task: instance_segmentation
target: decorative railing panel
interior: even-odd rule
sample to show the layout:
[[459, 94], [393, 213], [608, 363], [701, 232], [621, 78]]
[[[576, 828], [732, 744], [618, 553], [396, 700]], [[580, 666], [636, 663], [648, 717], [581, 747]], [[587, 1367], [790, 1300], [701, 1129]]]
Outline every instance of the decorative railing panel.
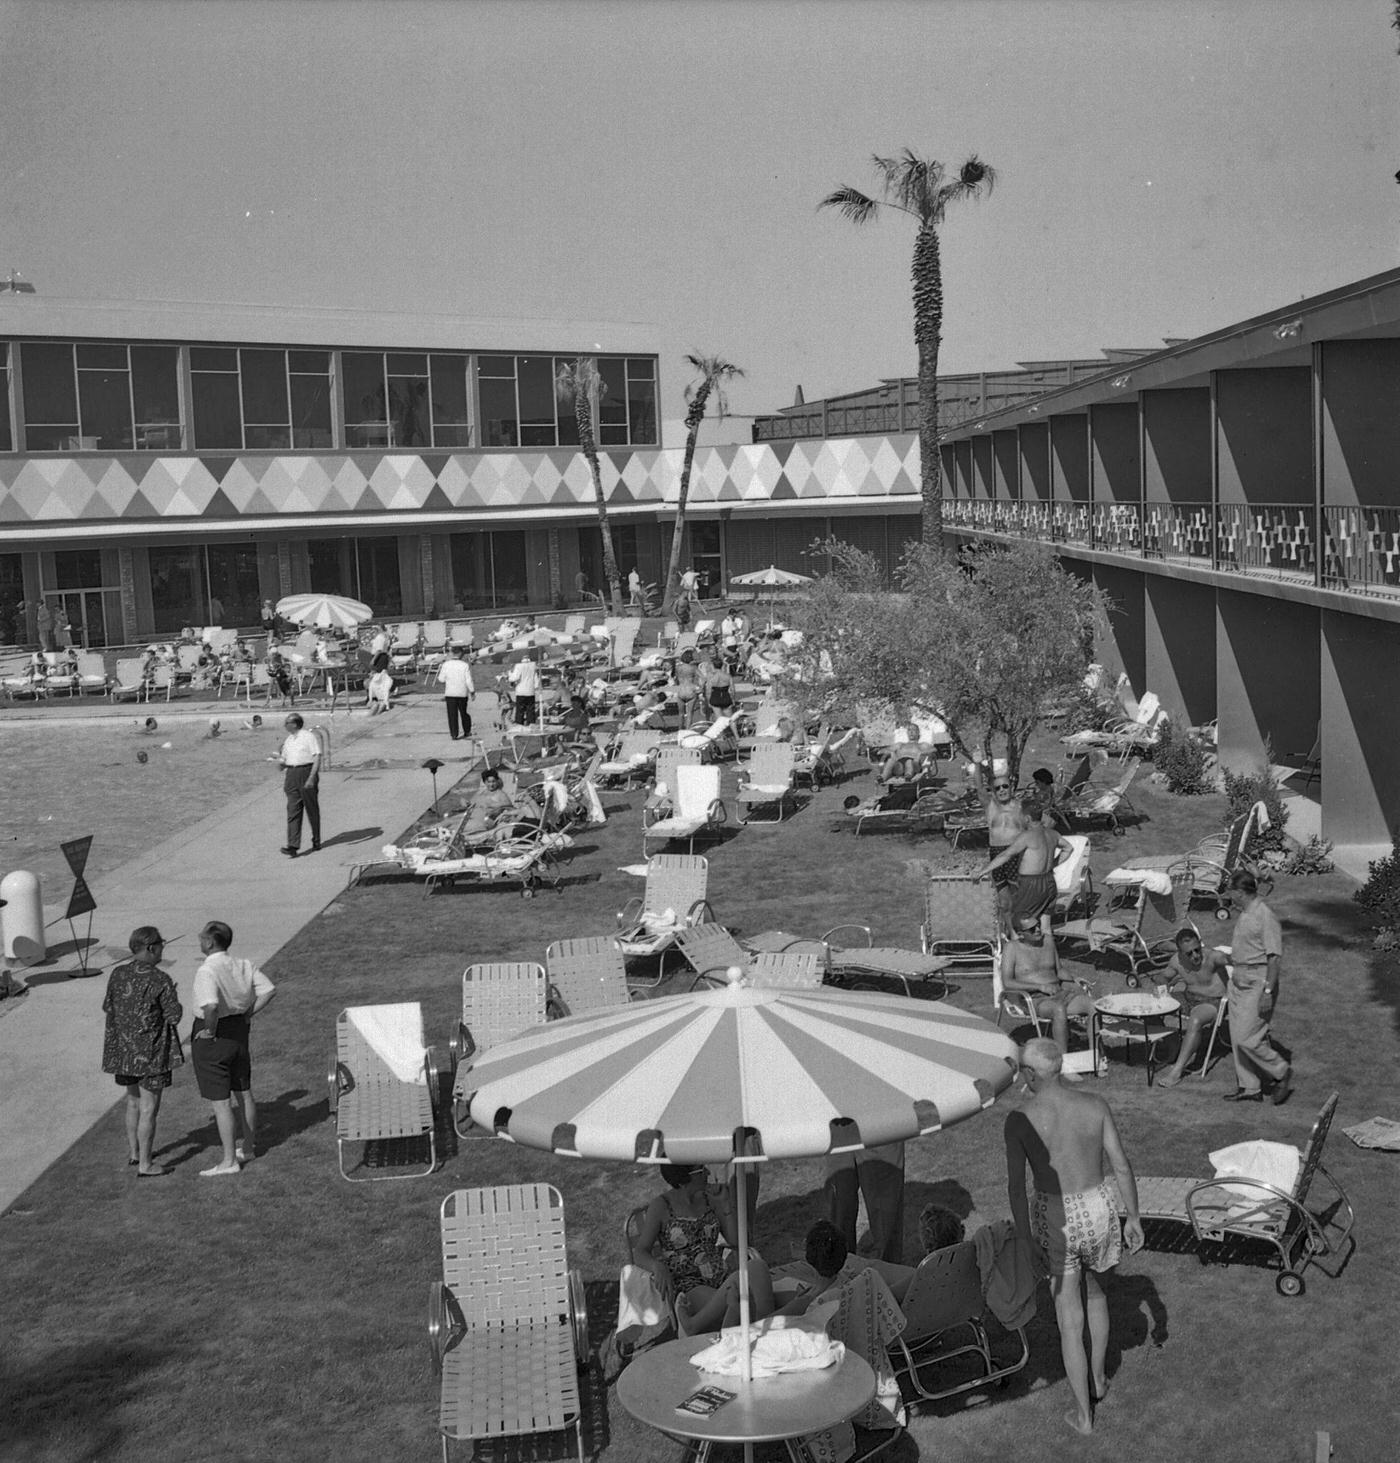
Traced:
[[1252, 504], [1220, 504], [1217, 510], [1218, 526], [1218, 562], [1221, 568], [1235, 568], [1253, 574], [1314, 578], [1316, 565], [1315, 511], [1311, 505]]
[[1209, 563], [1213, 557], [1213, 518], [1210, 503], [1173, 503], [1158, 501], [1149, 501], [1143, 504], [1143, 554], [1148, 557], [1202, 559]]
[[1328, 588], [1359, 593], [1390, 594], [1400, 591], [1400, 510], [1394, 507], [1354, 505], [1324, 508], [1325, 541], [1321, 582]]
[[1093, 546], [1112, 552], [1139, 553], [1142, 547], [1142, 521], [1140, 504], [1135, 503], [1099, 503], [1094, 506], [1093, 521]]
[[1067, 501], [1056, 501], [1051, 504], [1052, 537], [1057, 541], [1088, 545], [1090, 541], [1091, 517], [1090, 506], [1087, 502]]

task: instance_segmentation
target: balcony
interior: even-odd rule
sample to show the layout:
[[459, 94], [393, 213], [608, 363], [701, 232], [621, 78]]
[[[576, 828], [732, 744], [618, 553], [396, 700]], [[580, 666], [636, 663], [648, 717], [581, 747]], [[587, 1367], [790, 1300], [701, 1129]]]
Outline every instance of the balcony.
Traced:
[[951, 529], [1037, 539], [1170, 564], [1190, 566], [1354, 594], [1400, 598], [1400, 508], [1374, 505], [1326, 506], [1319, 512], [1313, 505], [1147, 501], [1125, 503], [948, 498], [944, 500], [945, 523]]

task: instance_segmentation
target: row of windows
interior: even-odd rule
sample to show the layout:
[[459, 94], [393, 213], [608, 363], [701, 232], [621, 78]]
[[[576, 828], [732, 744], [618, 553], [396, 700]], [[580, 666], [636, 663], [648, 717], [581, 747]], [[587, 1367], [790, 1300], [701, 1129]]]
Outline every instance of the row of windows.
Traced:
[[[465, 354], [87, 343], [18, 342], [24, 449], [30, 452], [220, 450], [462, 448], [474, 446], [473, 358]], [[540, 447], [579, 445], [573, 401], [557, 382], [574, 358], [550, 356], [482, 356], [475, 359], [481, 446]], [[653, 357], [597, 357], [600, 387], [594, 414], [599, 445], [656, 445], [656, 368]], [[0, 401], [10, 400], [9, 346], [0, 341]], [[16, 450], [9, 411], [0, 409], [0, 451]], [[181, 412], [181, 352], [187, 356], [188, 411]], [[337, 444], [332, 402], [338, 389], [344, 440]]]

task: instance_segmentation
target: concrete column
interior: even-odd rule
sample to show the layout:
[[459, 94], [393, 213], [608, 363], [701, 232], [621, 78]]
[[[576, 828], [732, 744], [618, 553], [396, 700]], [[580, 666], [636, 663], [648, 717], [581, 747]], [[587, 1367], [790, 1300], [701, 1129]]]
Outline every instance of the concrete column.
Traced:
[[122, 624], [121, 629], [121, 642], [126, 645], [134, 644], [138, 640], [139, 632], [133, 556], [130, 546], [124, 543], [118, 543], [117, 549]]
[[1026, 500], [1049, 501], [1053, 495], [1050, 461], [1050, 436], [1048, 423], [1034, 423], [1019, 427], [1022, 497]]
[[[1350, 614], [1322, 611], [1321, 630], [1322, 835], [1339, 844], [1389, 844], [1400, 822], [1400, 759], [1396, 759], [1396, 707], [1400, 705], [1400, 625]], [[1293, 743], [1288, 749], [1307, 751], [1311, 738]]]
[[1143, 576], [1145, 591], [1144, 649], [1145, 690], [1155, 692], [1176, 727], [1200, 725], [1215, 718], [1217, 710], [1215, 637], [1216, 629], [1215, 591], [1209, 586], [1192, 581], [1149, 574]]
[[1235, 771], [1250, 770], [1266, 758], [1266, 743], [1279, 755], [1311, 747], [1321, 712], [1320, 682], [1319, 611], [1308, 605], [1221, 589], [1216, 594], [1217, 627], [1215, 640], [1219, 755], [1222, 763]]
[[977, 498], [988, 499], [996, 496], [991, 438], [987, 433], [983, 433], [971, 439], [972, 495]]

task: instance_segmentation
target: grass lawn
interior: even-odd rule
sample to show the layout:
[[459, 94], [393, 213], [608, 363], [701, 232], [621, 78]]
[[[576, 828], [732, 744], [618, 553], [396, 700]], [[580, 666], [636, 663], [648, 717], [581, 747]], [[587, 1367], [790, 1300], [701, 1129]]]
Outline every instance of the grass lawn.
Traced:
[[[445, 1044], [458, 1012], [461, 970], [473, 960], [536, 959], [554, 938], [604, 932], [641, 882], [617, 869], [640, 859], [640, 794], [613, 795], [608, 827], [582, 836], [562, 892], [524, 901], [510, 888], [461, 889], [425, 899], [419, 884], [386, 880], [351, 891], [326, 909], [268, 964], [280, 997], [259, 1025], [254, 1061], [267, 1154], [236, 1179], [205, 1185], [195, 1175], [211, 1158], [214, 1128], [186, 1070], [166, 1098], [158, 1135], [171, 1180], [138, 1184], [127, 1169], [119, 1113], [109, 1114], [0, 1218], [9, 1325], [1, 1363], [0, 1458], [30, 1463], [90, 1460], [416, 1459], [436, 1456], [436, 1395], [425, 1331], [427, 1285], [437, 1272], [437, 1205], [452, 1188], [546, 1179], [564, 1192], [571, 1255], [588, 1282], [595, 1342], [608, 1330], [627, 1210], [654, 1194], [659, 1180], [635, 1168], [567, 1161], [488, 1139], [448, 1140], [441, 1170], [419, 1182], [348, 1184], [338, 1176], [324, 1083], [336, 1011], [357, 1002], [421, 1000], [431, 1037]], [[1125, 1262], [1111, 1283], [1113, 1391], [1092, 1440], [1075, 1439], [1060, 1420], [1069, 1403], [1048, 1296], [1043, 1291], [1029, 1366], [1003, 1389], [926, 1407], [892, 1457], [994, 1460], [1012, 1457], [1165, 1460], [1220, 1454], [1246, 1460], [1309, 1459], [1315, 1429], [1331, 1430], [1341, 1459], [1392, 1457], [1393, 1314], [1400, 1297], [1393, 1229], [1396, 1157], [1353, 1148], [1339, 1128], [1393, 1107], [1400, 981], [1395, 964], [1374, 960], [1343, 876], [1281, 881], [1272, 900], [1289, 942], [1276, 1034], [1296, 1055], [1297, 1091], [1287, 1106], [1237, 1108], [1218, 1100], [1234, 1083], [1228, 1058], [1173, 1091], [1146, 1088], [1141, 1067], [1116, 1062], [1095, 1088], [1111, 1102], [1138, 1173], [1205, 1173], [1207, 1151], [1254, 1134], [1300, 1143], [1329, 1090], [1342, 1101], [1326, 1159], [1358, 1210], [1358, 1252], [1339, 1281], [1311, 1269], [1303, 1298], [1280, 1299], [1269, 1271], [1246, 1264], [1203, 1268], [1192, 1254], [1153, 1246]], [[870, 923], [879, 943], [917, 945], [921, 898], [914, 860], [978, 867], [984, 854], [949, 855], [942, 840], [830, 832], [842, 795], [870, 787], [868, 776], [827, 791], [782, 826], [744, 828], [710, 851], [712, 900], [721, 919], [750, 933], [773, 927], [814, 934], [848, 919]], [[933, 1197], [979, 1224], [1007, 1213], [1000, 1111], [908, 1147], [907, 1222]], [[1136, 852], [1184, 850], [1220, 821], [1222, 799], [1174, 800], [1149, 784], [1133, 794], [1145, 818], [1123, 838], [1094, 835], [1096, 876]], [[756, 1244], [779, 1263], [821, 1210], [822, 1164], [776, 1163], [763, 1170]], [[635, 1424], [593, 1376], [586, 1387], [588, 1448], [614, 1463], [671, 1456], [677, 1450]], [[949, 1000], [990, 1017], [990, 982], [966, 978]], [[495, 1450], [501, 1457], [569, 1456], [567, 1437]], [[1101, 993], [1124, 988], [1116, 973], [1088, 970]], [[1203, 911], [1206, 939], [1229, 935]]]

